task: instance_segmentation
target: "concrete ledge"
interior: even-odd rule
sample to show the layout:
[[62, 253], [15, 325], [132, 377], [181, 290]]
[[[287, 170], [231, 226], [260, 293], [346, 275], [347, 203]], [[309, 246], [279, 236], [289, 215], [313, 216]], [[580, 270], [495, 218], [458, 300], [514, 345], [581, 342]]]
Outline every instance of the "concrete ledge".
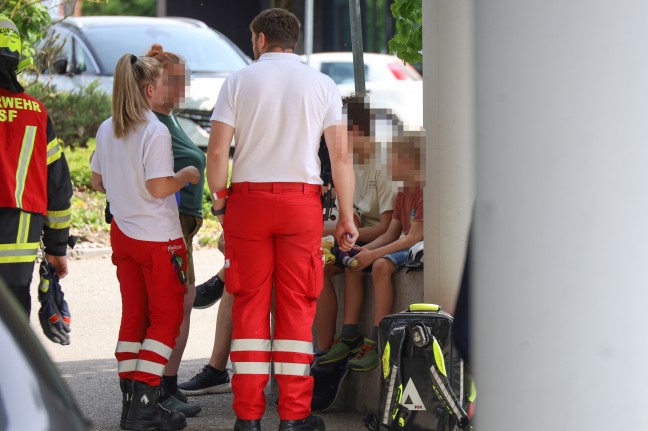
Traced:
[[[358, 413], [373, 412], [378, 408], [380, 393], [380, 367], [368, 372], [350, 372], [344, 380], [337, 399], [333, 406], [334, 410], [360, 412]], [[393, 313], [405, 310], [410, 304], [423, 302], [424, 292], [423, 271], [411, 271], [407, 273], [405, 269], [400, 271], [393, 276], [393, 281], [395, 293]], [[373, 326], [374, 304], [375, 299], [373, 286], [370, 274], [364, 277], [365, 293], [365, 299], [362, 310], [360, 325], [360, 330], [363, 335], [369, 335]], [[343, 321], [344, 287], [344, 278], [341, 274], [333, 277], [333, 284], [338, 298], [337, 329], [336, 334], [340, 333]]]

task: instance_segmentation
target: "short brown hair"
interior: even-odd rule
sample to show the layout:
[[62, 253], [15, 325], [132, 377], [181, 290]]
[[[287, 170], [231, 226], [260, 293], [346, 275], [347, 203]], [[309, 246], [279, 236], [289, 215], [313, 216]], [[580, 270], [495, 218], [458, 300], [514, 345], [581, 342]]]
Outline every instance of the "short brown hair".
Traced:
[[371, 136], [371, 131], [372, 113], [367, 99], [361, 96], [355, 95], [343, 97], [343, 112], [345, 112], [347, 116], [347, 129], [350, 133], [354, 128], [359, 131], [365, 136]]
[[299, 19], [292, 13], [284, 9], [278, 8], [273, 8], [262, 11], [254, 18], [250, 25], [250, 30], [258, 36], [260, 33], [264, 33], [267, 42], [270, 47], [278, 47], [282, 49], [295, 49], [299, 39], [301, 25]]
[[393, 138], [391, 149], [393, 155], [400, 159], [410, 159], [414, 161], [417, 169], [421, 169], [422, 166], [425, 159], [425, 147], [426, 139], [424, 130], [420, 129], [421, 130], [409, 130], [404, 132]]

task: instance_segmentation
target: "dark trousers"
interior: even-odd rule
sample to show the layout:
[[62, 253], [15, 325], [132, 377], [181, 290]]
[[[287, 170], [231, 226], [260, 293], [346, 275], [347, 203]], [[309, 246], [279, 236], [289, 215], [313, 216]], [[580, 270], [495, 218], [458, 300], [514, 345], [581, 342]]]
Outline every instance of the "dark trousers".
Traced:
[[36, 255], [44, 222], [44, 216], [40, 214], [27, 213], [15, 208], [0, 208], [0, 276], [4, 281], [23, 307], [29, 317], [31, 309], [30, 285], [32, 280]]

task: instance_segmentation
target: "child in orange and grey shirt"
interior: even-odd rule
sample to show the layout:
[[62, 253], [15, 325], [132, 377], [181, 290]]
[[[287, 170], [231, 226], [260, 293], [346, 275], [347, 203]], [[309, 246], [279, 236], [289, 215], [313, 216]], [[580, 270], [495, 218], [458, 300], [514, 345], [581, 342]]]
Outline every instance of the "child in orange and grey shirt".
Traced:
[[403, 267], [407, 259], [409, 248], [423, 240], [423, 188], [422, 149], [424, 145], [424, 134], [420, 132], [406, 132], [403, 137], [399, 137], [393, 142], [389, 157], [389, 170], [394, 181], [403, 181], [403, 186], [397, 194], [395, 207], [390, 224], [386, 232], [376, 239], [363, 247], [355, 247], [361, 251], [355, 257], [358, 261], [358, 266], [353, 271], [359, 271], [370, 266], [375, 295], [374, 325], [370, 337], [366, 339], [360, 351], [348, 363], [349, 370], [368, 371], [379, 365], [377, 346], [378, 325], [381, 319], [392, 312], [394, 296], [394, 290], [391, 278], [393, 274]]

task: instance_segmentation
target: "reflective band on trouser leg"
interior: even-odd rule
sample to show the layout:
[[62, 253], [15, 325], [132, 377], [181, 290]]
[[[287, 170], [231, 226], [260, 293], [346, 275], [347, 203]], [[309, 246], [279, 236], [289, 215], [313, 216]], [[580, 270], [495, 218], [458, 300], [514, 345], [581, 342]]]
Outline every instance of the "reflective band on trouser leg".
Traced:
[[26, 126], [16, 172], [16, 188], [15, 193], [16, 205], [18, 208], [22, 208], [22, 199], [25, 187], [25, 182], [34, 146], [37, 129], [35, 126]]
[[233, 372], [240, 375], [245, 374], [266, 375], [270, 375], [270, 362], [232, 362]]
[[311, 355], [313, 354], [313, 347], [312, 342], [303, 341], [295, 340], [287, 340], [275, 339], [272, 344], [272, 351], [278, 352], [301, 353]]
[[165, 366], [172, 352], [172, 348], [158, 341], [151, 339], [145, 339], [139, 351], [135, 372], [134, 379], [140, 381], [144, 382], [152, 386], [158, 385]]
[[58, 211], [47, 211], [45, 219], [45, 225], [52, 229], [62, 229], [70, 227], [71, 219], [71, 208], [67, 208], [69, 209]]
[[18, 231], [17, 236], [16, 243], [26, 243], [28, 240], [29, 231], [31, 222], [31, 214], [26, 212], [20, 211]]
[[47, 150], [47, 165], [49, 165], [60, 158], [62, 154], [62, 149], [57, 138], [48, 143]]
[[294, 376], [310, 376], [310, 364], [287, 363], [285, 362], [273, 362], [273, 364], [275, 375]]
[[271, 341], [268, 339], [233, 339], [231, 345], [230, 352], [232, 363], [234, 373], [240, 375], [270, 375], [270, 361]]
[[271, 341], [268, 339], [236, 339], [231, 342], [230, 352], [239, 352], [252, 351], [271, 352]]
[[7, 263], [25, 263], [34, 262], [36, 258], [39, 245], [39, 243], [4, 244], [0, 244], [0, 264]]
[[138, 354], [142, 344], [138, 342], [118, 341], [115, 353], [118, 363], [118, 372], [120, 379], [132, 379], [136, 368]]
[[[301, 341], [297, 340], [287, 340], [277, 339], [273, 341], [272, 349], [273, 351], [273, 365], [275, 375], [300, 376], [310, 376], [310, 370], [309, 355], [313, 355], [313, 347], [312, 342]], [[292, 362], [296, 360], [301, 362]]]

